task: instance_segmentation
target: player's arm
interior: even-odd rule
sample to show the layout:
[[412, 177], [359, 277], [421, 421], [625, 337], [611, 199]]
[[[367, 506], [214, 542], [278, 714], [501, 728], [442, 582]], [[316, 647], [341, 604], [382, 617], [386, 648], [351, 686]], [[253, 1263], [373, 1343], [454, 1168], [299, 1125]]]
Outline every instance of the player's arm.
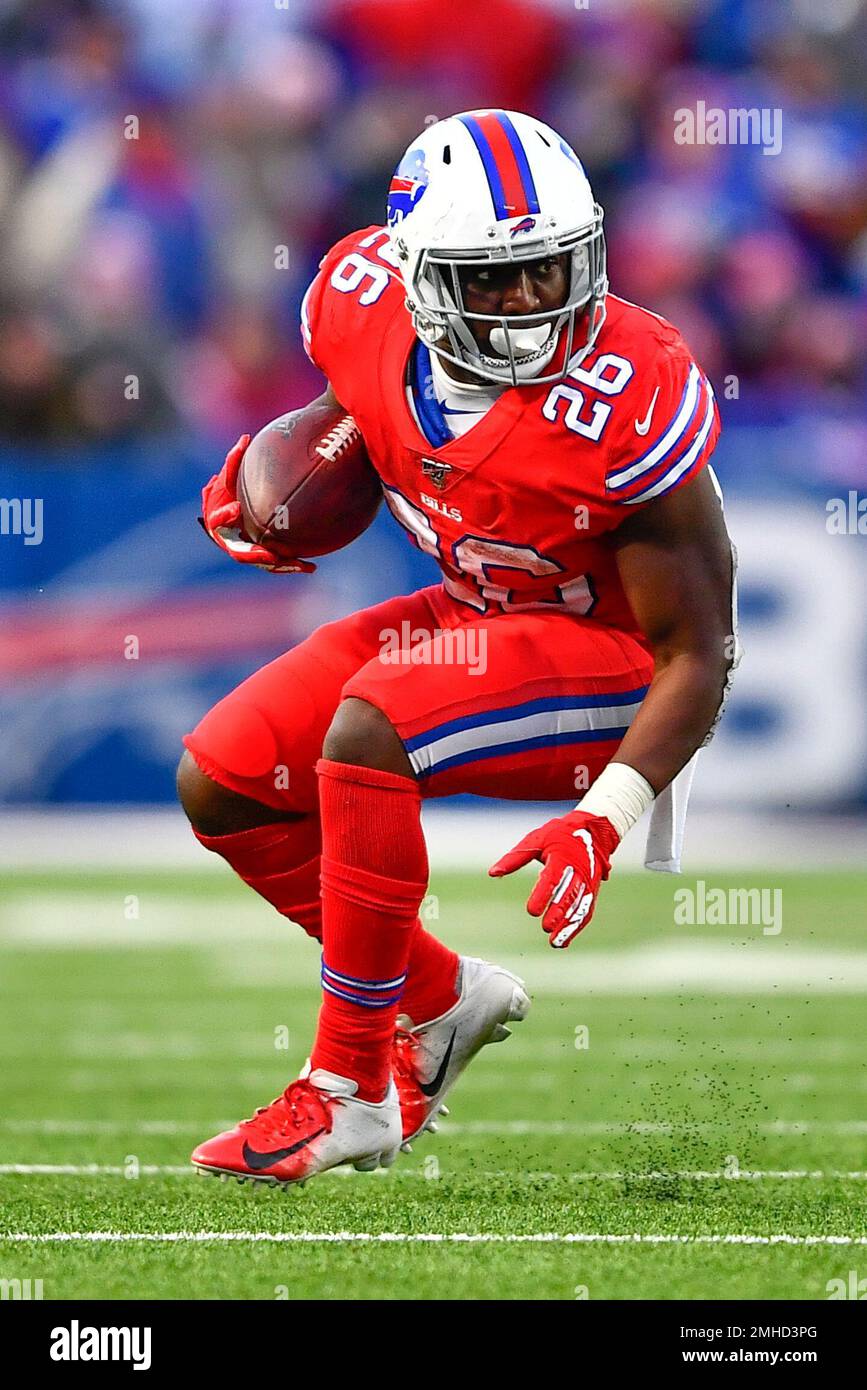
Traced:
[[[497, 877], [537, 858], [544, 866], [527, 905], [531, 915], [539, 916], [553, 946], [567, 946], [592, 918], [600, 883], [608, 877], [610, 857], [622, 838], [702, 744], [719, 714], [734, 656], [732, 584], [733, 559], [715, 481], [705, 466], [717, 442], [720, 423], [711, 385], [680, 339], [669, 330], [654, 341], [652, 361], [634, 379], [641, 401], [626, 396], [603, 463], [605, 499], [622, 508], [623, 521], [610, 533], [625, 593], [655, 655], [655, 673], [645, 700], [617, 752], [573, 812], [547, 823], [526, 837], [490, 870]], [[655, 441], [645, 448], [635, 441], [640, 417], [649, 420], [656, 410]]]
[[618, 567], [626, 595], [654, 653], [655, 669], [650, 688], [616, 755], [574, 811], [533, 831], [490, 869], [493, 876], [507, 874], [537, 858], [544, 865], [527, 905], [531, 915], [540, 916], [552, 946], [566, 947], [592, 918], [600, 883], [608, 877], [611, 854], [640, 815], [700, 747], [719, 713], [734, 657], [732, 612], [733, 558], [718, 494], [709, 471], [704, 468], [690, 483], [647, 504], [623, 523], [614, 536]]
[[[244, 454], [252, 437], [245, 433], [228, 453], [222, 469], [209, 480], [202, 491], [202, 515], [198, 520], [211, 539], [234, 560], [278, 573], [312, 572], [317, 567], [312, 562], [299, 558], [291, 563], [273, 553], [265, 545], [254, 543], [244, 532], [237, 493], [237, 480]], [[324, 392], [311, 403], [342, 408], [329, 382]]]
[[600, 883], [609, 876], [611, 854], [653, 799], [691, 759], [718, 717], [734, 658], [735, 639], [732, 630], [732, 591], [734, 562], [717, 489], [705, 467], [691, 482], [649, 503], [623, 523], [614, 536], [621, 581], [636, 618], [653, 650], [654, 674], [645, 698], [617, 752], [576, 809], [535, 829], [489, 870], [497, 878], [538, 858], [544, 865], [526, 907], [531, 916], [539, 917], [553, 947], [566, 947], [591, 920]]
[[687, 485], [652, 502], [624, 522], [613, 535], [620, 578], [630, 606], [653, 651], [655, 667], [651, 686], [613, 761], [634, 769], [657, 794], [670, 782], [701, 745], [718, 715], [734, 655], [732, 624], [732, 551], [718, 494], [707, 468]]

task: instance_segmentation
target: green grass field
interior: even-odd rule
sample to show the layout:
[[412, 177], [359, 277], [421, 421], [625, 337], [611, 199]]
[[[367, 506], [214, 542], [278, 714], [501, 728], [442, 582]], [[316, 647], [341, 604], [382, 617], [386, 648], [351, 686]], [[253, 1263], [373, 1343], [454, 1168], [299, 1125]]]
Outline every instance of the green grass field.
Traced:
[[784, 925], [775, 936], [756, 926], [676, 926], [672, 893], [695, 880], [647, 874], [613, 876], [592, 927], [569, 952], [553, 953], [522, 908], [530, 877], [494, 885], [481, 875], [441, 875], [433, 882], [428, 924], [456, 947], [518, 968], [534, 996], [534, 1008], [507, 1043], [484, 1050], [452, 1096], [450, 1120], [386, 1174], [334, 1173], [287, 1193], [198, 1178], [185, 1166], [193, 1144], [277, 1094], [306, 1056], [318, 1002], [316, 947], [232, 880], [217, 862], [198, 873], [10, 876], [0, 898], [0, 1027], [3, 1062], [0, 1116], [0, 1279], [42, 1279], [45, 1298], [662, 1299], [826, 1299], [828, 1280], [867, 1275], [867, 1078], [863, 1059], [867, 952], [862, 936], [867, 875], [705, 876], [708, 884], [781, 888]]

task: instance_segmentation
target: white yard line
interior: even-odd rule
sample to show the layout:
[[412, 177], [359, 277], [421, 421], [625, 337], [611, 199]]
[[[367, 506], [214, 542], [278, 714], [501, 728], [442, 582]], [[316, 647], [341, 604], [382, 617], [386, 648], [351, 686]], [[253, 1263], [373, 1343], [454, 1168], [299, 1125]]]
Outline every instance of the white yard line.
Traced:
[[[422, 1169], [403, 1167], [391, 1172], [385, 1169], [376, 1170], [376, 1177], [430, 1179], [466, 1177], [483, 1180], [588, 1182], [599, 1181], [658, 1181], [687, 1180], [691, 1181], [832, 1180], [867, 1181], [867, 1170], [741, 1170], [728, 1172], [723, 1170], [657, 1170], [642, 1172], [618, 1170], [585, 1170], [559, 1173], [550, 1171], [518, 1170], [473, 1170], [468, 1173], [459, 1170], [442, 1168], [434, 1178]], [[0, 1176], [45, 1176], [122, 1177], [130, 1180], [154, 1176], [190, 1177], [198, 1175], [191, 1165], [130, 1164], [126, 1166], [98, 1164], [40, 1164], [0, 1163]], [[355, 1171], [351, 1166], [341, 1166], [331, 1170], [331, 1176], [352, 1177]]]
[[203, 1231], [152, 1232], [88, 1231], [84, 1232], [12, 1232], [0, 1237], [0, 1241], [27, 1244], [73, 1243], [96, 1244], [156, 1243], [176, 1244], [235, 1243], [311, 1244], [611, 1244], [803, 1246], [867, 1246], [867, 1236], [835, 1235], [750, 1234], [744, 1233], [693, 1235], [628, 1233], [487, 1233], [319, 1232]]
[[82, 1176], [89, 1177], [118, 1176], [133, 1179], [142, 1176], [188, 1176], [194, 1171], [190, 1165], [164, 1165], [144, 1164], [137, 1166], [104, 1165], [95, 1163], [79, 1165], [71, 1164], [28, 1164], [9, 1163], [0, 1165], [0, 1176], [20, 1175], [25, 1176]]

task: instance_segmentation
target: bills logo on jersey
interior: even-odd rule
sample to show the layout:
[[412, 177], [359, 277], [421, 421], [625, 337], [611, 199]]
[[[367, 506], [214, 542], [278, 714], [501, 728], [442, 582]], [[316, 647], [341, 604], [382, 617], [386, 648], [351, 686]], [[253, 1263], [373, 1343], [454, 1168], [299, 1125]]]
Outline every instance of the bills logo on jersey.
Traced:
[[457, 522], [463, 521], [463, 516], [460, 510], [449, 506], [439, 499], [434, 498], [422, 492], [419, 495], [423, 505], [432, 510]]
[[424, 161], [424, 152], [420, 149], [412, 149], [404, 156], [391, 181], [387, 202], [387, 220], [389, 227], [396, 227], [417, 206], [427, 189], [429, 177]]
[[520, 234], [524, 234], [528, 233], [534, 229], [536, 225], [536, 217], [527, 216], [510, 229], [510, 238], [513, 238]]

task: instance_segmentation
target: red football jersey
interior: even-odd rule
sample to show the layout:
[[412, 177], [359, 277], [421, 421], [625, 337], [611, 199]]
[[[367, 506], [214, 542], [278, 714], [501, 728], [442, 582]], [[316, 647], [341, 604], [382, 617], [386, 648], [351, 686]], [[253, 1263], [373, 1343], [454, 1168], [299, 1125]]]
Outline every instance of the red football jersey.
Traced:
[[417, 424], [407, 396], [408, 366], [416, 341], [387, 228], [372, 227], [344, 238], [325, 257], [302, 306], [302, 332], [308, 352], [359, 426], [393, 514], [421, 549], [438, 560], [448, 593], [467, 608], [468, 615], [553, 607], [592, 617], [635, 634], [639, 631], [619, 580], [611, 536], [632, 510], [688, 482], [707, 463], [721, 428], [712, 389], [677, 330], [658, 315], [608, 294], [605, 321], [592, 352], [559, 383], [506, 388], [485, 416], [465, 434], [433, 448]]

